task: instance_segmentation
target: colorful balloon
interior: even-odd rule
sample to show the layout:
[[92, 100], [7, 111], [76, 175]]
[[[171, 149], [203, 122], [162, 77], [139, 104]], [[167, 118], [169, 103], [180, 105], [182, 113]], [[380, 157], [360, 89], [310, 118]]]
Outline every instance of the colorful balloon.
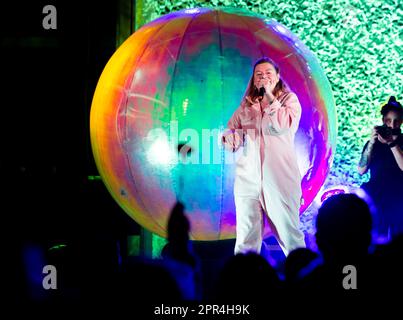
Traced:
[[282, 78], [298, 96], [302, 106], [302, 116], [295, 143], [301, 172], [304, 202], [301, 208], [301, 213], [310, 205], [323, 184], [331, 166], [336, 142], [336, 113], [330, 85], [316, 58], [303, 43], [280, 23], [242, 9], [223, 9], [197, 8], [179, 11], [161, 17], [140, 28], [122, 44], [108, 62], [99, 80], [92, 102], [90, 127], [93, 152], [100, 175], [112, 196], [129, 215], [142, 226], [161, 236], [166, 236], [166, 226], [171, 208], [178, 199], [184, 203], [192, 227], [191, 235], [194, 240], [216, 240], [233, 238], [235, 234], [235, 212], [233, 194], [234, 172], [234, 156], [223, 149], [218, 142], [219, 135], [234, 111], [238, 107], [247, 86], [255, 60], [266, 55], [279, 64]]

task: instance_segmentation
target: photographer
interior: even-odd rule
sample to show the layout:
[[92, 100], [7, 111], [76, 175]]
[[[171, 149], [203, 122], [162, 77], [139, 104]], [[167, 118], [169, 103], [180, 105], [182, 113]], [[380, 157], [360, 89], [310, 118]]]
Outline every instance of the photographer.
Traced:
[[371, 198], [377, 210], [378, 220], [378, 234], [387, 236], [389, 232], [392, 237], [403, 232], [403, 138], [400, 129], [403, 118], [403, 109], [401, 104], [396, 101], [395, 97], [391, 96], [387, 104], [384, 105], [381, 110], [383, 125], [374, 127], [372, 131], [370, 140], [365, 145], [358, 166], [358, 171], [361, 175], [370, 170], [371, 176], [369, 181], [361, 186], [368, 194]]

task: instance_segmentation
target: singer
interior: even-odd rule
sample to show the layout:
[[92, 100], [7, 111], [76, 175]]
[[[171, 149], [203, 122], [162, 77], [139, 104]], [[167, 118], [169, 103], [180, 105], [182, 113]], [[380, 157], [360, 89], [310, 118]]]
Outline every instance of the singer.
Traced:
[[240, 105], [229, 120], [226, 131], [223, 136], [223, 144], [225, 148], [233, 152], [241, 152], [236, 164], [236, 174], [234, 186], [234, 194], [236, 210], [236, 241], [234, 253], [244, 253], [250, 251], [260, 253], [263, 237], [263, 214], [267, 215], [271, 231], [276, 238], [285, 255], [294, 249], [305, 246], [304, 235], [299, 229], [299, 211], [302, 193], [301, 186], [301, 177], [297, 162], [297, 158], [294, 146], [294, 137], [298, 129], [301, 113], [301, 107], [297, 96], [289, 90], [280, 77], [280, 70], [271, 59], [265, 57], [258, 60], [253, 67], [253, 72], [246, 91]]

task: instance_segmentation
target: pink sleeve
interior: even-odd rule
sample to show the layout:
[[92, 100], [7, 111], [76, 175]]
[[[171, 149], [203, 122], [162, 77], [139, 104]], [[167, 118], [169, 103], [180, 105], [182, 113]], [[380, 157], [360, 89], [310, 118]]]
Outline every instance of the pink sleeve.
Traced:
[[[227, 129], [223, 132], [221, 141], [224, 145], [226, 147], [230, 147], [228, 148], [232, 149], [233, 146], [228, 145], [226, 140], [225, 137], [231, 134], [235, 134], [235, 130], [239, 135], [239, 130], [241, 130], [242, 129], [239, 112], [242, 106], [242, 104], [241, 103], [241, 107], [238, 108], [233, 114], [227, 124]], [[233, 151], [235, 151], [236, 150], [231, 150]]]
[[239, 114], [239, 107], [233, 114], [227, 124], [227, 128], [231, 130], [240, 129], [241, 129], [241, 124]]
[[276, 98], [273, 103], [264, 110], [268, 116], [268, 122], [273, 128], [276, 132], [280, 133], [285, 131], [289, 129], [293, 126], [298, 126], [301, 114], [301, 106], [297, 97], [294, 93], [290, 92], [285, 98], [281, 104]]

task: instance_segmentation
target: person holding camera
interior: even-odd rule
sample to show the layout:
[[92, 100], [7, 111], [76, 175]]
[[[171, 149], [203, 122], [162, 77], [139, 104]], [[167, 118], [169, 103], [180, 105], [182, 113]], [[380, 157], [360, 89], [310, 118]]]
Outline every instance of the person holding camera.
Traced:
[[370, 170], [371, 176], [369, 181], [361, 186], [371, 198], [377, 210], [377, 229], [379, 234], [385, 236], [394, 236], [403, 232], [403, 136], [400, 129], [403, 121], [403, 106], [391, 95], [387, 104], [383, 105], [381, 110], [383, 125], [374, 127], [372, 130], [370, 139], [364, 146], [358, 166], [358, 171], [361, 175]]

